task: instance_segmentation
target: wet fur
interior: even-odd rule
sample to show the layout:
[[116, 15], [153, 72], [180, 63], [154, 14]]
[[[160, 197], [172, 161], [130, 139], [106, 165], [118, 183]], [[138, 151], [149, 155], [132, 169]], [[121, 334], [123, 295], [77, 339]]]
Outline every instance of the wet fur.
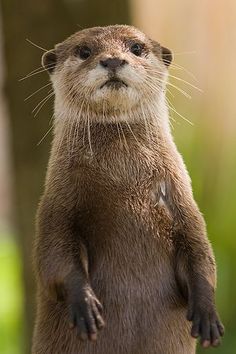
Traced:
[[[190, 335], [191, 324], [186, 318], [187, 310], [190, 321], [197, 312], [200, 317], [207, 314], [215, 315], [214, 295], [215, 281], [215, 263], [211, 247], [207, 238], [204, 220], [193, 198], [190, 181], [181, 157], [174, 144], [166, 122], [167, 111], [163, 103], [161, 109], [154, 106], [145, 111], [149, 124], [149, 132], [139, 110], [132, 110], [130, 127], [124, 122], [98, 123], [98, 112], [94, 121], [92, 114], [89, 136], [87, 132], [86, 111], [82, 111], [80, 126], [72, 119], [68, 125], [62, 119], [57, 121], [45, 186], [45, 191], [40, 203], [37, 216], [37, 234], [35, 246], [35, 265], [38, 287], [38, 306], [32, 353], [37, 354], [158, 354], [195, 354], [196, 340]], [[79, 340], [78, 328], [69, 328], [71, 305], [86, 287], [90, 287], [103, 306], [103, 315], [106, 325], [99, 333], [96, 343]], [[76, 139], [72, 139], [71, 131], [76, 133]]]

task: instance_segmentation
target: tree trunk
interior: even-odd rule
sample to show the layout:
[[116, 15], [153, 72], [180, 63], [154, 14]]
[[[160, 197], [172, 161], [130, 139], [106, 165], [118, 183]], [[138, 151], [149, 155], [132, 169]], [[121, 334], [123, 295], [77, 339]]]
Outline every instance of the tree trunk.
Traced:
[[34, 236], [34, 218], [40, 194], [42, 193], [47, 161], [50, 147], [50, 136], [46, 138], [38, 147], [37, 144], [49, 128], [49, 122], [52, 115], [52, 101], [47, 101], [35, 120], [31, 113], [32, 109], [44, 97], [48, 94], [49, 86], [33, 96], [29, 101], [24, 102], [25, 98], [48, 82], [47, 74], [43, 72], [23, 81], [19, 82], [20, 78], [41, 65], [41, 50], [30, 45], [26, 40], [27, 38], [47, 49], [52, 48], [54, 44], [63, 40], [69, 35], [82, 28], [86, 27], [119, 23], [129, 23], [129, 11], [128, 0], [86, 0], [77, 1], [49, 0], [39, 1], [25, 0], [21, 2], [17, 0], [2, 0], [3, 27], [5, 56], [7, 73], [6, 74], [5, 94], [7, 99], [10, 117], [10, 128], [13, 157], [13, 185], [15, 225], [17, 240], [22, 254], [25, 297], [24, 332], [24, 344], [23, 353], [30, 353], [30, 340], [32, 333], [34, 313], [34, 290], [35, 286], [32, 272], [31, 257], [32, 243]]

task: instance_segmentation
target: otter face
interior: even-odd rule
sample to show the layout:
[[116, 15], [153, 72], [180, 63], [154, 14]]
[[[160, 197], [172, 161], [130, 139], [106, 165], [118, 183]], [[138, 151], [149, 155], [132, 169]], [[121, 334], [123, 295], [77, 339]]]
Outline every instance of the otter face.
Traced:
[[42, 60], [43, 65], [50, 73], [54, 88], [56, 99], [56, 109], [61, 110], [68, 109], [76, 115], [82, 110], [106, 115], [111, 114], [133, 110], [143, 104], [159, 98], [165, 89], [167, 74], [167, 68], [172, 59], [171, 53], [168, 49], [161, 47], [158, 43], [151, 40], [134, 27], [117, 25], [116, 26], [98, 27], [83, 30], [76, 33], [60, 44], [56, 45], [55, 49], [44, 54]]

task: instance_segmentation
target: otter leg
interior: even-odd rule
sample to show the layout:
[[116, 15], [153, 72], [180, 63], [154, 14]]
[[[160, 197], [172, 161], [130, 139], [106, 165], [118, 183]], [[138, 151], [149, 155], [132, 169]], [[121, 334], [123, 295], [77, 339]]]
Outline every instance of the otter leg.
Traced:
[[69, 309], [68, 315], [70, 327], [77, 329], [79, 338], [83, 340], [87, 339], [94, 340], [97, 338], [97, 332], [105, 325], [102, 316], [102, 306], [96, 297], [90, 285], [88, 267], [88, 257], [85, 245], [76, 233], [73, 218], [73, 214], [61, 206], [51, 203], [48, 199], [44, 199], [41, 203], [38, 213], [37, 234], [35, 252], [35, 265], [39, 286], [45, 293], [56, 301], [64, 301]]
[[[200, 336], [201, 338], [201, 343], [204, 348], [211, 346], [218, 346], [220, 343], [220, 338], [224, 333], [224, 329], [221, 323], [215, 307], [215, 287], [213, 277], [214, 279], [214, 268], [213, 259], [210, 255], [211, 250], [206, 248], [205, 244], [199, 244], [197, 248], [195, 244], [196, 240], [190, 240], [190, 237], [184, 231], [175, 235], [176, 260], [176, 277], [181, 291], [188, 303], [187, 319], [192, 322], [191, 335], [196, 338]], [[195, 248], [194, 253], [192, 247]]]
[[220, 337], [225, 333], [216, 310], [214, 297], [215, 289], [216, 277], [214, 256], [209, 242], [207, 238], [205, 223], [203, 218], [193, 198], [191, 187], [187, 173], [184, 168], [180, 171], [176, 165], [176, 168], [169, 172], [166, 177], [166, 186], [165, 201], [173, 217], [174, 222], [173, 239], [176, 254], [175, 261], [176, 278], [182, 292], [187, 301], [188, 305], [187, 319], [192, 322], [192, 326], [191, 335], [196, 338], [201, 336], [201, 343], [203, 347], [216, 346], [220, 344]]

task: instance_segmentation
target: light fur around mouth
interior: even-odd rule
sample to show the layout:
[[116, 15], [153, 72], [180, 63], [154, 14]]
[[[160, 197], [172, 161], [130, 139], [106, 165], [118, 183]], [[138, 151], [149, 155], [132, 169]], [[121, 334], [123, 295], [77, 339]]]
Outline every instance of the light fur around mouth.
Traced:
[[114, 77], [109, 79], [105, 82], [105, 83], [101, 85], [100, 89], [104, 88], [105, 86], [113, 89], [117, 89], [116, 90], [122, 87], [128, 87], [128, 86], [124, 81], [119, 79], [120, 78]]

